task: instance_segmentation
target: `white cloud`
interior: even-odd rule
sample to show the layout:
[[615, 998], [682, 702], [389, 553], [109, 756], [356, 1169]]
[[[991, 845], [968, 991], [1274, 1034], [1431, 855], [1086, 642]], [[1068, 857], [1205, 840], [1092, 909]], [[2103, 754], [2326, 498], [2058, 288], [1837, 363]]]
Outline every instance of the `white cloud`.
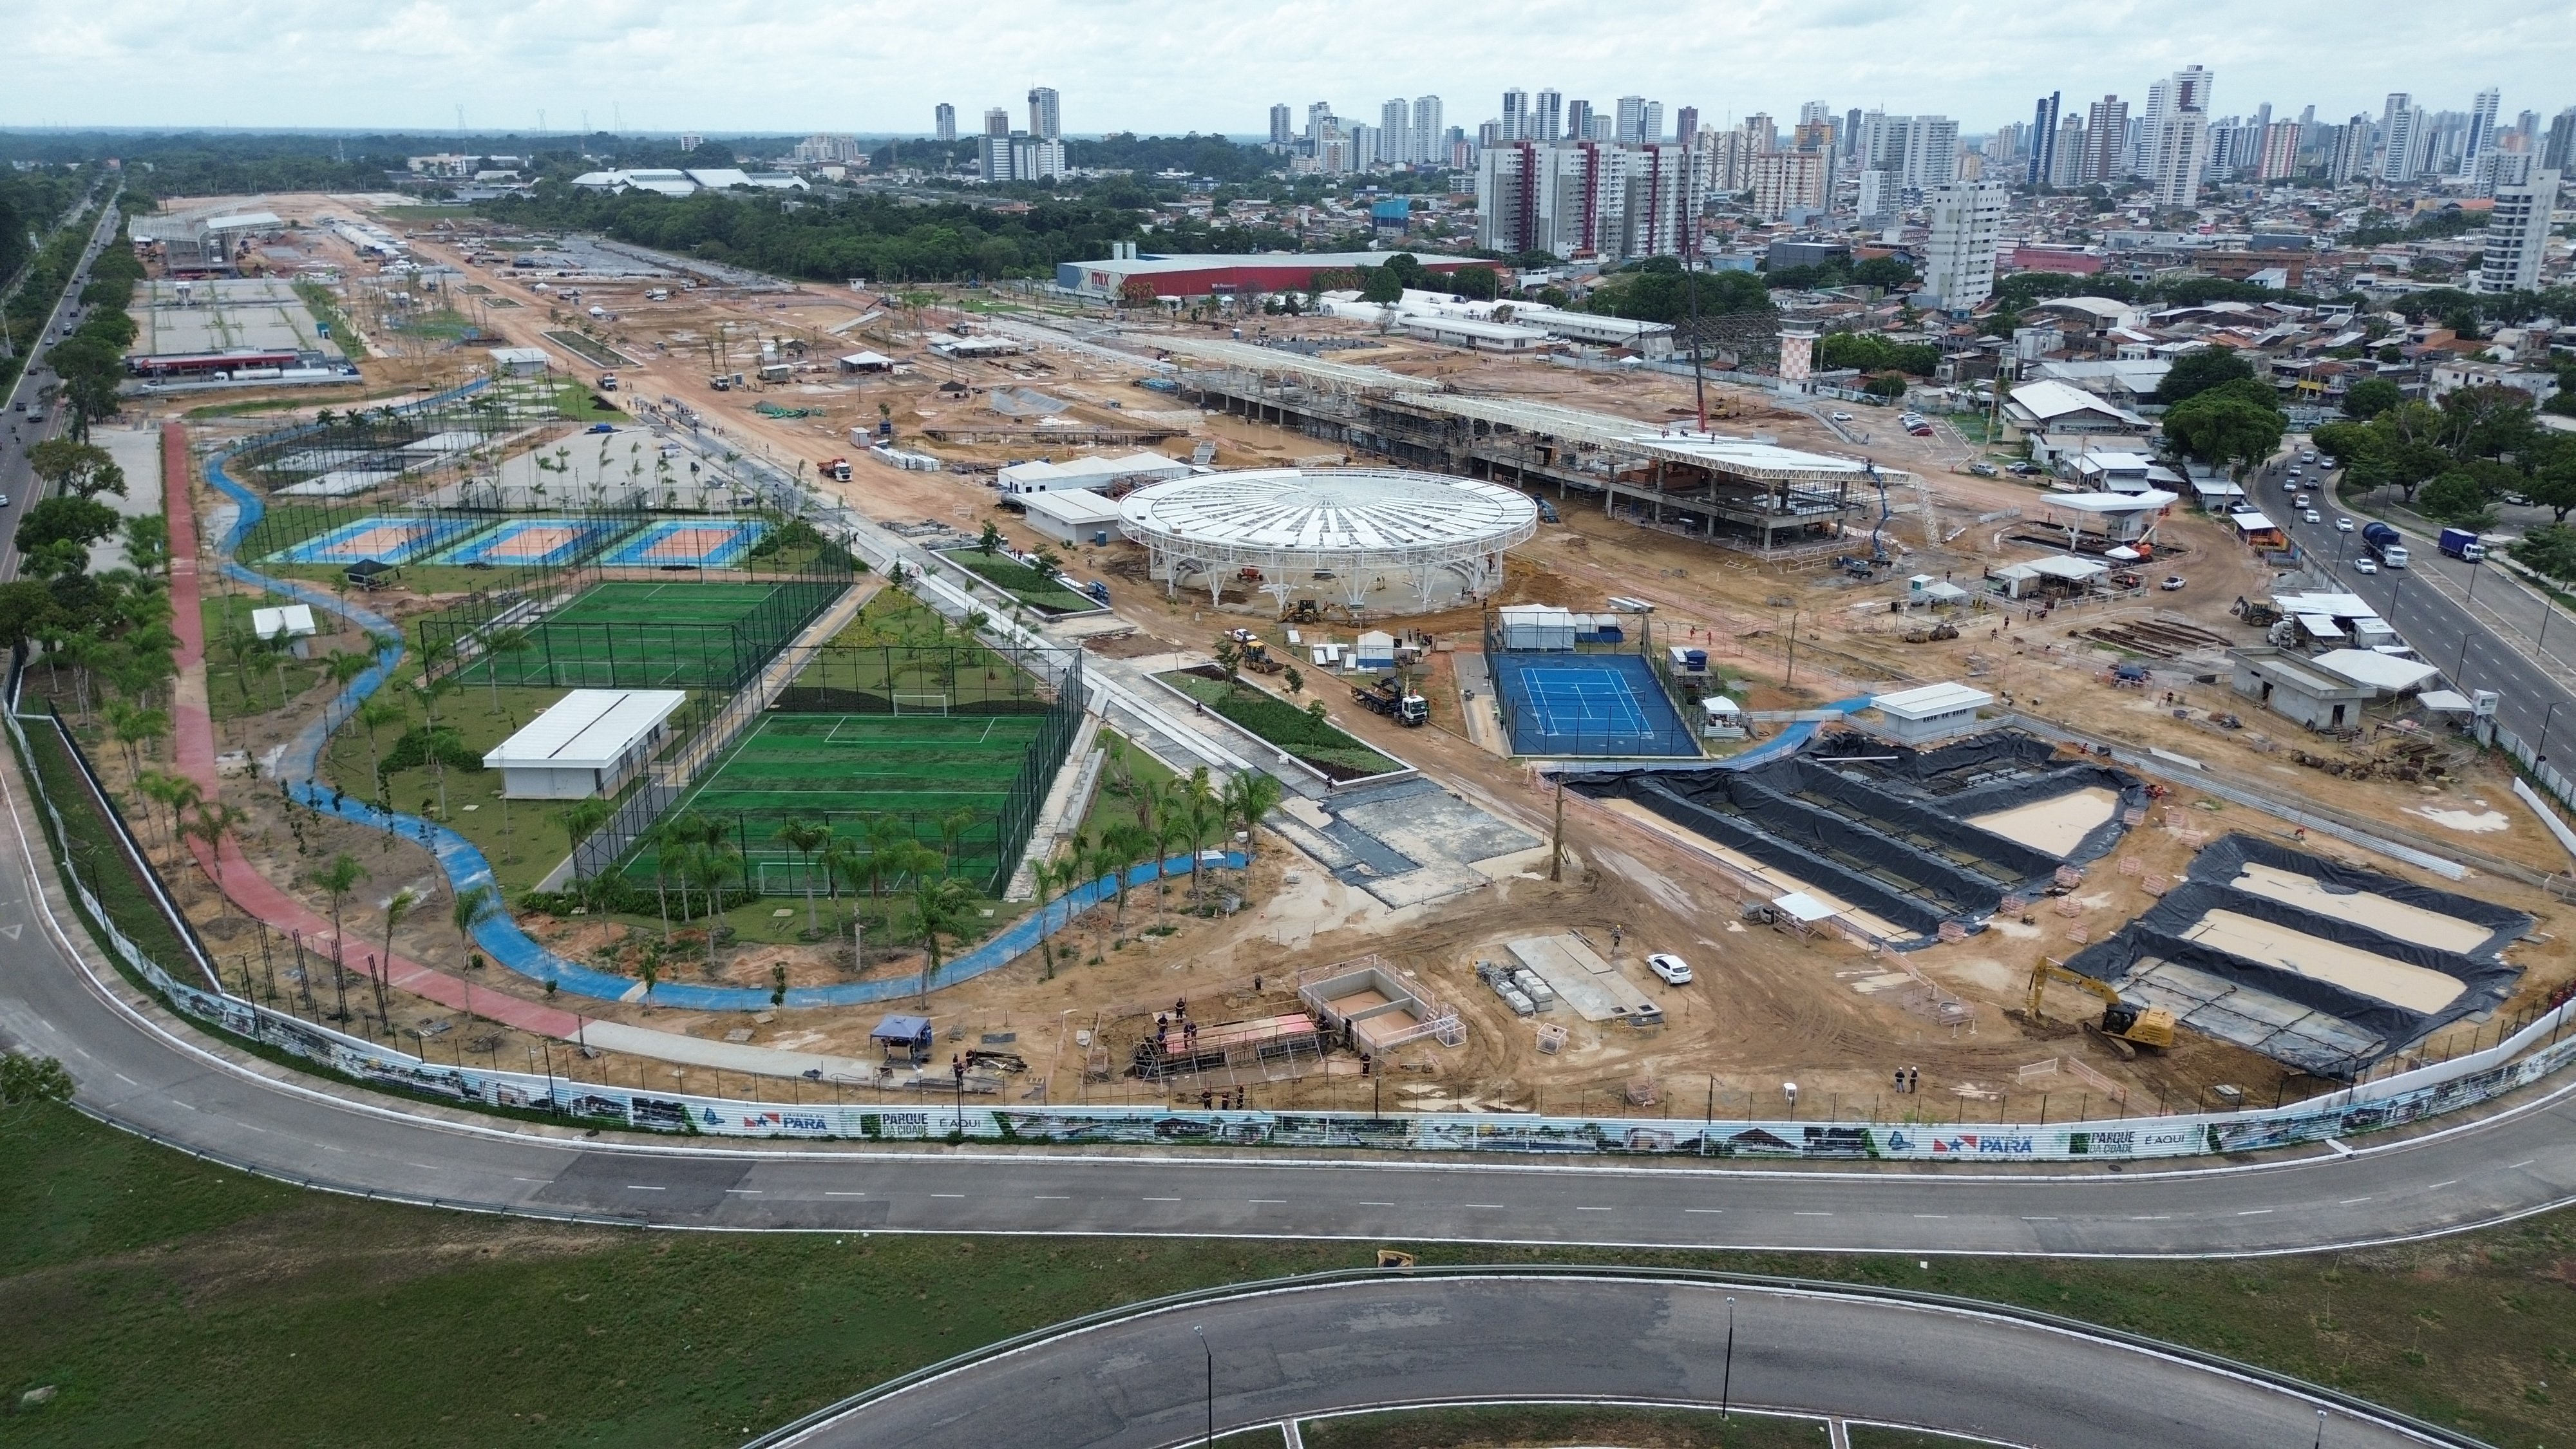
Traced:
[[678, 5], [652, 0], [273, 0], [259, 7], [124, 0], [12, 0], [13, 82], [0, 96], [0, 125], [278, 126], [448, 129], [460, 104], [472, 129], [603, 127], [621, 119], [628, 129], [926, 131], [934, 103], [952, 101], [969, 123], [991, 104], [1022, 114], [1029, 85], [1056, 86], [1069, 130], [1261, 132], [1269, 103], [1325, 100], [1361, 119], [1390, 95], [1442, 94], [1451, 124], [1473, 125], [1495, 111], [1505, 86], [1551, 87], [1601, 105], [1638, 92], [1719, 122], [1758, 110], [1792, 117], [1801, 101], [1950, 114], [1972, 131], [2026, 116], [2037, 93], [2141, 98], [2152, 79], [2194, 61], [2215, 70], [2219, 113], [2317, 105], [2321, 118], [2378, 112], [2385, 91], [2407, 89], [2429, 108], [2463, 108], [2482, 85], [2502, 85], [2506, 115], [2576, 103], [2576, 30], [2555, 7], [2492, 8], [2469, 19], [2446, 7], [2367, 0], [2277, 13], [2217, 0], [2100, 0], [2085, 6], [2004, 7], [1953, 0], [1757, 0], [1719, 5], [1603, 5], [1597, 0], [1519, 0], [1469, 7], [1423, 0], [1270, 0], [1214, 5], [1167, 0], [986, 0], [972, 5], [856, 0], [788, 6], [744, 0]]

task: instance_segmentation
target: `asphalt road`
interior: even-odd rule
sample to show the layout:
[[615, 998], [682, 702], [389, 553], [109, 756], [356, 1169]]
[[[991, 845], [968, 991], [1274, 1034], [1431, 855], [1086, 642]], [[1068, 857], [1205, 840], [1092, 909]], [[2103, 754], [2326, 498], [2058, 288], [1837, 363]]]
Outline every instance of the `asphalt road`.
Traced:
[[2382, 1146], [2315, 1152], [2247, 1170], [1849, 1168], [1468, 1158], [1344, 1160], [1209, 1153], [690, 1142], [421, 1115], [402, 1099], [328, 1088], [280, 1068], [240, 1069], [214, 1054], [185, 1025], [165, 1028], [137, 1008], [124, 981], [71, 960], [59, 930], [78, 926], [60, 905], [42, 911], [28, 898], [23, 850], [36, 833], [13, 779], [0, 849], [0, 1039], [65, 1061], [87, 1108], [112, 1122], [272, 1176], [382, 1196], [458, 1206], [688, 1228], [1182, 1235], [2077, 1255], [2261, 1254], [2461, 1230], [2576, 1200], [2576, 1084], [2526, 1103], [2509, 1114]]
[[2056, 1449], [2329, 1444], [2339, 1449], [2443, 1442], [2261, 1380], [2178, 1356], [2002, 1315], [1908, 1301], [1745, 1285], [1696, 1285], [1646, 1279], [1512, 1277], [1372, 1280], [1189, 1303], [1075, 1331], [912, 1385], [774, 1443], [804, 1449], [900, 1444], [927, 1449], [1025, 1444], [1151, 1449], [1199, 1442], [1212, 1408], [1217, 1432], [1352, 1409], [1445, 1402], [1600, 1400], [1794, 1411]]
[[[2526, 741], [2538, 741], [2545, 725], [2561, 739], [2564, 726], [2576, 726], [2576, 670], [2560, 659], [2576, 660], [2576, 627], [2545, 600], [2497, 570], [2442, 556], [2430, 537], [2408, 536], [2409, 567], [2363, 575], [2352, 564], [2369, 554], [2358, 533], [2371, 517], [2342, 510], [2331, 497], [2314, 502], [2320, 521], [2308, 524], [2290, 504], [2291, 493], [2280, 485], [2290, 459], [2287, 454], [2248, 477], [2255, 505], [2285, 529], [2340, 585], [2372, 604], [2424, 660], [2438, 666], [2459, 690], [2493, 689], [2499, 694], [2498, 715], [2503, 724]], [[2334, 527], [2336, 517], [2351, 517], [2355, 531], [2345, 534]], [[2303, 481], [2315, 484], [2317, 469], [2307, 466]]]
[[[5, 399], [0, 399], [0, 420], [5, 418], [6, 434], [0, 441], [0, 494], [8, 500], [0, 509], [0, 577], [14, 577], [14, 536], [20, 515], [35, 499], [37, 484], [28, 461], [28, 450], [60, 430], [67, 418], [67, 409], [59, 403], [48, 406], [38, 401], [39, 395], [54, 378], [40, 355], [18, 376]], [[90, 265], [113, 236], [115, 209], [103, 207], [74, 275], [45, 321], [41, 346], [47, 347], [62, 338], [64, 325], [82, 316], [76, 298], [88, 282]]]

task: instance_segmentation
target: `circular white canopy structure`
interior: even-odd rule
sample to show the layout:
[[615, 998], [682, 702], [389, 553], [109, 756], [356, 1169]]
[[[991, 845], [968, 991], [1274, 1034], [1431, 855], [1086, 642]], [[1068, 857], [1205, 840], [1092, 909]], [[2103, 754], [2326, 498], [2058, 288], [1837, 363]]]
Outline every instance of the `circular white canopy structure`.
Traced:
[[1227, 581], [1248, 583], [1274, 594], [1284, 609], [1290, 596], [1320, 584], [1356, 609], [1392, 578], [1400, 578], [1428, 609], [1442, 580], [1454, 578], [1465, 593], [1480, 593], [1500, 580], [1504, 552], [1535, 533], [1537, 506], [1521, 492], [1498, 484], [1397, 469], [1287, 469], [1223, 472], [1152, 485], [1125, 496], [1120, 505], [1123, 534], [1149, 548], [1153, 572], [1175, 593], [1186, 576], [1195, 576], [1218, 599]]

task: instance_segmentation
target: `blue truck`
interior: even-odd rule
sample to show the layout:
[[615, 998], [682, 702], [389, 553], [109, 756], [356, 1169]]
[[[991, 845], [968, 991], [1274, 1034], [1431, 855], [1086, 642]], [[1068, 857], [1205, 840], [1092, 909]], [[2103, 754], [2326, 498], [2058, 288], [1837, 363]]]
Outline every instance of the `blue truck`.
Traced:
[[2468, 529], [2446, 527], [2439, 533], [2436, 546], [2445, 555], [2468, 562], [2477, 562], [2485, 557], [2486, 551], [2476, 531]]

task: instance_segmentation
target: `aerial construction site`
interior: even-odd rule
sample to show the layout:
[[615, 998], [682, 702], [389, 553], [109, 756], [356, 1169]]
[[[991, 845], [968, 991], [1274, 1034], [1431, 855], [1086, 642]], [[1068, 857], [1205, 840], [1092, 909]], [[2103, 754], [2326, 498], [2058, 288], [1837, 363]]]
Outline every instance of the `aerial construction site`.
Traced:
[[[1930, 421], [1597, 353], [1492, 356], [1337, 317], [1112, 312], [1039, 291], [793, 287], [459, 221], [402, 230], [403, 273], [318, 224], [368, 201], [270, 196], [365, 349], [349, 392], [280, 391], [303, 434], [260, 412], [189, 420], [174, 486], [193, 487], [209, 622], [195, 685], [213, 712], [209, 786], [243, 813], [228, 842], [148, 841], [226, 986], [436, 1064], [522, 1071], [539, 1054], [571, 1087], [864, 1105], [974, 1098], [1031, 1120], [1078, 1105], [1868, 1123], [2066, 1120], [2271, 1107], [2492, 1044], [2565, 991], [2569, 847], [2431, 683], [2339, 674], [2319, 640], [2369, 617], [2325, 577], [2176, 494], [2001, 477], [2007, 444], [1976, 411]], [[321, 664], [402, 637], [398, 674], [433, 686], [371, 715]], [[284, 663], [224, 621], [300, 597], [326, 603]], [[2258, 668], [2325, 681], [2325, 727], [2248, 681]], [[584, 739], [628, 731], [568, 789], [551, 777]], [[98, 752], [108, 788], [132, 800], [142, 764]], [[491, 888], [493, 917], [449, 920], [460, 888]], [[316, 885], [336, 857], [365, 862], [367, 887]]]

